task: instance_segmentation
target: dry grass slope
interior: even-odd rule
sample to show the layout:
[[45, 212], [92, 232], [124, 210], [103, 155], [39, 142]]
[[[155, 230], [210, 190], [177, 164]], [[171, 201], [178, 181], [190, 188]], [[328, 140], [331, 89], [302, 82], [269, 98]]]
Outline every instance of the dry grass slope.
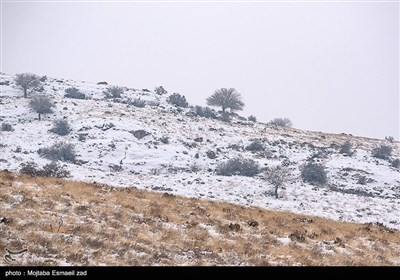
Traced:
[[[280, 212], [273, 212], [258, 208], [249, 208], [228, 203], [186, 198], [172, 195], [129, 188], [117, 188], [109, 186], [46, 178], [32, 178], [4, 171], [0, 175], [0, 217], [6, 218], [0, 225], [0, 253], [8, 249], [19, 249], [26, 245], [29, 251], [16, 259], [14, 265], [115, 265], [122, 266], [141, 265], [145, 266], [154, 265], [309, 265], [400, 265], [400, 232], [378, 225], [346, 223], [319, 218]], [[0, 265], [10, 265], [1, 256]]]

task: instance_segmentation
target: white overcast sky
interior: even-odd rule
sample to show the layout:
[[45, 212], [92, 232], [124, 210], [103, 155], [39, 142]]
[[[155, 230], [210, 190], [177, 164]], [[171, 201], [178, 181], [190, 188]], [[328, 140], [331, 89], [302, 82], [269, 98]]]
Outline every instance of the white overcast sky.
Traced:
[[399, 3], [366, 2], [362, 3], [292, 3], [99, 3], [56, 3], [2, 1], [1, 25], [2, 72], [9, 74], [25, 72], [90, 82], [106, 81], [113, 84], [137, 88], [150, 88], [162, 85], [171, 93], [178, 92], [185, 95], [190, 103], [196, 105], [205, 105], [205, 99], [217, 89], [223, 87], [233, 87], [242, 93], [246, 106], [242, 114], [246, 116], [253, 114], [261, 121], [268, 121], [275, 117], [289, 117], [297, 128], [381, 138], [390, 135], [399, 138]]

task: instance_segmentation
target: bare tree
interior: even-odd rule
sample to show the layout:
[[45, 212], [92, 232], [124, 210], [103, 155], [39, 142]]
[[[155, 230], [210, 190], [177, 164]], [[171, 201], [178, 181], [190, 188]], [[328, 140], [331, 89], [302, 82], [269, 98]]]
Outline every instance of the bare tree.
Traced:
[[34, 97], [30, 100], [29, 105], [30, 109], [35, 112], [38, 113], [38, 118], [40, 122], [41, 119], [41, 114], [53, 113], [51, 112], [53, 112], [51, 108], [56, 106], [55, 105], [48, 97], [41, 95], [39, 95]]
[[277, 200], [278, 196], [278, 189], [280, 188], [288, 182], [289, 178], [289, 171], [285, 168], [281, 166], [275, 166], [277, 167], [272, 167], [266, 170], [265, 175], [265, 177], [267, 181], [268, 182], [274, 186], [275, 190], [275, 197]]
[[220, 89], [215, 91], [214, 94], [207, 98], [207, 105], [221, 107], [223, 112], [228, 108], [232, 111], [238, 111], [243, 110], [244, 105], [245, 105], [243, 101], [241, 99], [241, 94], [237, 92], [234, 88], [222, 88]]
[[33, 89], [39, 86], [40, 84], [40, 79], [37, 75], [29, 73], [20, 73], [22, 74], [17, 74], [14, 81], [19, 86], [23, 88], [24, 92], [24, 97], [27, 98], [28, 89]]

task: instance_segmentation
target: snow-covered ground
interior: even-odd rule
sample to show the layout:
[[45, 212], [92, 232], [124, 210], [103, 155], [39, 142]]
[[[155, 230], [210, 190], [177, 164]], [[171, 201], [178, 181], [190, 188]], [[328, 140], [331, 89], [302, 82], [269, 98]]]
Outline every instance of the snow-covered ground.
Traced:
[[[178, 109], [166, 102], [167, 96], [137, 89], [125, 89], [123, 98], [118, 100], [106, 100], [103, 93], [107, 86], [67, 80], [48, 78], [44, 85], [44, 94], [51, 96], [56, 104], [53, 114], [44, 115], [41, 122], [37, 118], [37, 114], [28, 110], [29, 99], [23, 98], [22, 90], [15, 85], [12, 76], [1, 74], [0, 123], [10, 123], [14, 131], [0, 131], [0, 169], [19, 170], [22, 162], [35, 161], [40, 167], [50, 162], [38, 155], [38, 149], [50, 146], [61, 140], [75, 145], [79, 162], [65, 164], [73, 179], [119, 186], [131, 186], [194, 197], [222, 200], [245, 205], [325, 217], [339, 220], [359, 222], [379, 222], [389, 227], [400, 229], [400, 171], [391, 165], [389, 161], [371, 157], [372, 149], [383, 144], [393, 146], [392, 159], [399, 158], [400, 151], [398, 142], [326, 133], [305, 131], [292, 128], [274, 128], [265, 124], [236, 119], [229, 123], [217, 120], [186, 116], [190, 109]], [[292, 181], [279, 191], [279, 200], [272, 195], [273, 187], [264, 180], [262, 174], [252, 177], [233, 176], [229, 177], [215, 175], [215, 169], [218, 163], [239, 156], [256, 160], [263, 167], [285, 164], [290, 169]], [[318, 154], [316, 161], [326, 165], [328, 173], [328, 185], [317, 187], [301, 181], [300, 168], [310, 156]], [[66, 118], [74, 131], [63, 137], [48, 131], [53, 127], [53, 120]], [[64, 98], [64, 90], [69, 87], [76, 87], [87, 96], [87, 100]], [[351, 157], [340, 154], [337, 147], [348, 140], [352, 141], [356, 153]], [[141, 108], [127, 104], [127, 98], [138, 98], [160, 104]], [[264, 151], [254, 153], [243, 149], [255, 139], [261, 140], [266, 147]], [[149, 134], [141, 139], [137, 139], [132, 132], [144, 129]], [[357, 183], [359, 176], [366, 176], [367, 184], [361, 185]], [[212, 160], [206, 155], [211, 150], [217, 155]], [[160, 137], [170, 137], [167, 144], [160, 141]]]

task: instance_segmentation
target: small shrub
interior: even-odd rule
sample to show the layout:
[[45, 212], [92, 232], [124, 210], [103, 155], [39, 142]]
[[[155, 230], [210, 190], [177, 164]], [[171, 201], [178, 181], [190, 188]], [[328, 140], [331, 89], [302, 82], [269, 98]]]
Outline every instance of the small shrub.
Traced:
[[178, 93], [174, 93], [168, 97], [167, 102], [178, 107], [188, 108], [188, 102], [186, 100], [185, 96]]
[[258, 140], [254, 140], [250, 145], [246, 146], [245, 150], [254, 152], [263, 151], [265, 149], [264, 145], [261, 141], [257, 139]]
[[62, 119], [54, 121], [53, 126], [53, 128], [49, 130], [49, 131], [59, 135], [62, 136], [69, 134], [71, 131], [71, 129], [67, 120]]
[[342, 154], [349, 156], [353, 155], [354, 152], [352, 150], [352, 143], [350, 141], [346, 141], [342, 146], [341, 144], [340, 151], [338, 151]]
[[115, 86], [111, 86], [107, 88], [106, 91], [102, 92], [104, 93], [106, 98], [108, 99], [115, 98], [121, 98], [123, 93], [124, 93], [124, 89], [121, 87]]
[[59, 142], [55, 144], [48, 148], [42, 148], [38, 150], [39, 155], [45, 158], [55, 161], [59, 160], [61, 161], [72, 162], [72, 163], [76, 161], [75, 147], [73, 144], [69, 144], [65, 142]]
[[394, 141], [394, 137], [392, 136], [386, 136], [385, 139], [386, 140], [391, 143], [395, 142]]
[[207, 151], [206, 154], [209, 159], [215, 159], [217, 156], [215, 152], [213, 151]]
[[231, 159], [218, 165], [216, 170], [217, 174], [217, 175], [228, 176], [233, 176], [235, 175], [251, 177], [259, 173], [260, 173], [260, 168], [259, 166], [254, 160], [250, 159], [245, 159], [238, 157], [240, 158], [237, 158]]
[[22, 163], [21, 163], [20, 167], [21, 167], [19, 172], [22, 174], [27, 175], [32, 177], [36, 176], [40, 176], [40, 171], [37, 164], [31, 161], [30, 162]]
[[269, 123], [270, 125], [284, 127], [291, 127], [292, 125], [292, 123], [290, 119], [288, 118], [276, 118], [272, 120]]
[[161, 143], [162, 142], [164, 144], [169, 144], [169, 137], [168, 136], [164, 136], [159, 139]]
[[230, 114], [227, 112], [222, 112], [221, 116], [217, 118], [220, 119], [218, 120], [229, 123], [231, 121]]
[[322, 185], [326, 184], [327, 180], [327, 174], [324, 166], [320, 164], [310, 162], [308, 163], [302, 167], [301, 171], [301, 175], [304, 182], [307, 182], [313, 185]]
[[2, 131], [13, 131], [13, 128], [11, 124], [7, 123], [2, 123], [1, 128]]
[[158, 86], [160, 87], [156, 87], [154, 91], [157, 95], [163, 95], [169, 93], [162, 87], [164, 86]]
[[362, 185], [366, 185], [367, 181], [367, 180], [366, 176], [360, 176], [358, 179], [357, 183]]
[[397, 168], [399, 168], [400, 166], [400, 159], [398, 158], [391, 161], [391, 163], [392, 167]]
[[146, 101], [139, 99], [141, 98], [137, 98], [133, 100], [128, 103], [136, 107], [141, 108], [145, 107], [146, 103]]
[[257, 120], [255, 116], [251, 115], [248, 117], [248, 121], [255, 122], [257, 122]]
[[392, 152], [392, 148], [393, 147], [382, 145], [379, 147], [375, 148], [372, 152], [372, 156], [381, 159], [388, 159], [390, 156]]
[[41, 173], [40, 176], [47, 177], [63, 178], [68, 177], [70, 176], [70, 172], [64, 168], [65, 167], [60, 165], [56, 162], [52, 162], [43, 166], [43, 168], [40, 173]]
[[67, 98], [80, 99], [84, 99], [86, 98], [85, 94], [81, 93], [78, 89], [74, 87], [70, 87], [70, 88], [65, 89], [65, 93], [67, 93], [63, 96]]
[[196, 105], [192, 111], [192, 114], [199, 117], [203, 117], [213, 119], [217, 119], [217, 116], [214, 110], [208, 107], [197, 106]]

